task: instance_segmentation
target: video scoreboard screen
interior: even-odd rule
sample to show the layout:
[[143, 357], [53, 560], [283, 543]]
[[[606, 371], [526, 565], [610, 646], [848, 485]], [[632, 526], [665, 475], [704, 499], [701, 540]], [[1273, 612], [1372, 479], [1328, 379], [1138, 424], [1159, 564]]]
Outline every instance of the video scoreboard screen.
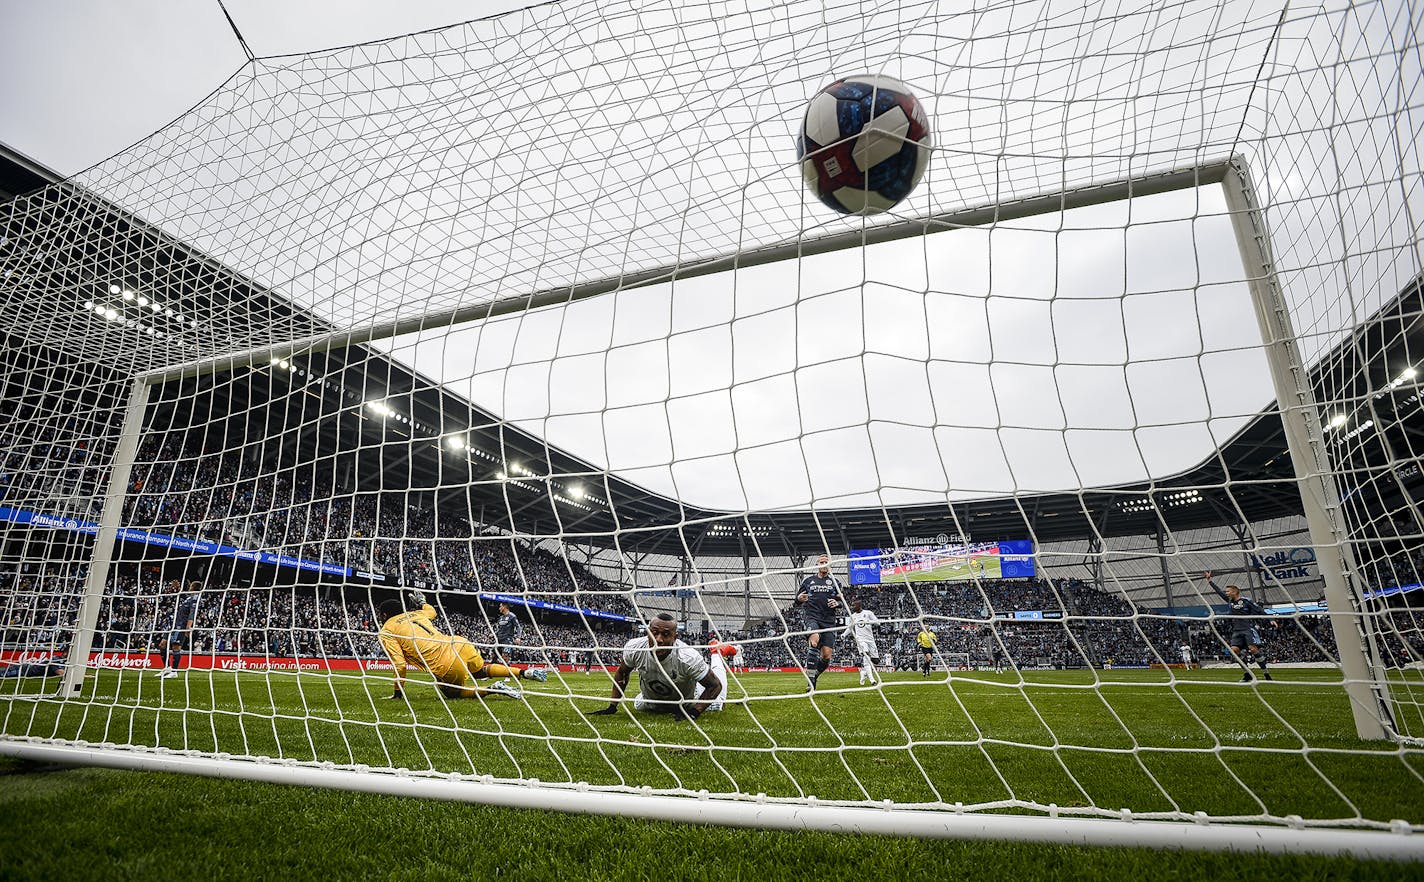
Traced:
[[953, 581], [977, 578], [990, 579], [1032, 578], [1036, 575], [1032, 540], [1013, 540], [981, 543], [930, 545], [891, 549], [873, 549], [853, 550], [849, 552], [849, 582], [853, 585], [866, 585], [907, 581]]

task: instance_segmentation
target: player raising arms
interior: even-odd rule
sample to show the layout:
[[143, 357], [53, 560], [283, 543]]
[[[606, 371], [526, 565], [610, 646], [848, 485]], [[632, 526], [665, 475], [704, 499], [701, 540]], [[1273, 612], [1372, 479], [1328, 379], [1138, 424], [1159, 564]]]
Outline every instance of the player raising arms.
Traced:
[[1243, 670], [1242, 684], [1252, 682], [1254, 678], [1249, 668], [1249, 662], [1252, 657], [1257, 661], [1265, 681], [1274, 679], [1268, 671], [1262, 648], [1262, 643], [1254, 617], [1263, 617], [1269, 614], [1261, 605], [1241, 595], [1240, 589], [1234, 585], [1227, 585], [1224, 591], [1211, 580], [1212, 572], [1208, 571], [1203, 576], [1214, 592], [1229, 604], [1230, 611], [1227, 615], [1229, 626], [1229, 646], [1234, 658]]
[[440, 683], [441, 693], [450, 698], [470, 698], [492, 693], [520, 697], [519, 690], [500, 681], [480, 690], [472, 686], [475, 679], [517, 677], [529, 680], [546, 681], [547, 673], [541, 669], [529, 668], [522, 669], [497, 663], [486, 663], [473, 645], [464, 637], [444, 634], [433, 626], [437, 613], [420, 592], [412, 591], [406, 596], [414, 609], [407, 611], [398, 599], [386, 600], [379, 606], [383, 624], [378, 637], [394, 668], [394, 692], [391, 699], [404, 699], [403, 686], [406, 670], [411, 667], [426, 670]]
[[633, 672], [639, 675], [639, 692], [634, 701], [634, 710], [671, 714], [680, 719], [695, 719], [722, 698], [722, 684], [698, 651], [678, 639], [676, 620], [668, 613], [658, 613], [649, 623], [646, 636], [634, 638], [625, 644], [622, 660], [615, 673], [610, 702], [607, 707], [589, 714], [595, 716], [616, 714]]
[[808, 653], [806, 662], [809, 684], [808, 691], [814, 691], [820, 674], [828, 667], [833, 653], [840, 624], [841, 590], [839, 583], [829, 572], [829, 555], [824, 553], [818, 557], [816, 574], [802, 580], [794, 604], [803, 608], [808, 636]]
[[880, 655], [872, 626], [881, 622], [873, 611], [865, 610], [861, 601], [857, 598], [851, 602], [852, 612], [850, 619], [850, 629], [861, 659], [859, 670], [860, 676], [860, 684], [875, 684], [878, 680], [876, 673], [876, 663]]

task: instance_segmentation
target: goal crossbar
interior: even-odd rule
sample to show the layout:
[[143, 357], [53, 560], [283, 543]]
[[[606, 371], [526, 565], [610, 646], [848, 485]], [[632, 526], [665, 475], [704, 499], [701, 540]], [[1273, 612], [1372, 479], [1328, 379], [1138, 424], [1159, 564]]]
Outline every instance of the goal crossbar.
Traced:
[[398, 320], [313, 335], [305, 338], [171, 365], [146, 374], [141, 378], [153, 384], [226, 371], [277, 356], [306, 355], [553, 306], [565, 305], [605, 294], [901, 240], [955, 229], [977, 227], [1079, 208], [1221, 183], [1234, 163], [1242, 164], [1240, 157], [1229, 157], [1166, 171], [1096, 183], [888, 223], [856, 228], [822, 236], [781, 242], [741, 252], [679, 262], [573, 285], [566, 285], [483, 303], [464, 305]]

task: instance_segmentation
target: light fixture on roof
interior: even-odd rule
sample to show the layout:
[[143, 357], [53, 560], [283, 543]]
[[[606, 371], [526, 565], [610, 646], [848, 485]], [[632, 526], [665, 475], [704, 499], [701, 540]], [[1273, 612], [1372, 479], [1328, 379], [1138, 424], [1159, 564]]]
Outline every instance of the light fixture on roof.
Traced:
[[580, 484], [571, 484], [568, 489], [568, 494], [572, 497], [578, 499], [583, 499], [585, 495], [584, 487]]
[[163, 310], [164, 315], [170, 317], [174, 316], [173, 310], [169, 307], [165, 307]]
[[119, 295], [122, 290], [120, 285], [116, 284], [111, 284], [109, 287], [110, 294], [115, 295]]
[[122, 298], [126, 301], [131, 301], [135, 299], [135, 294], [131, 291], [126, 290], [122, 292]]
[[1332, 417], [1329, 423], [1330, 427], [1337, 428], [1344, 425], [1348, 420], [1347, 414], [1338, 413]]
[[[137, 303], [139, 307], [145, 307], [149, 305], [150, 301], [145, 296], [137, 296]], [[126, 292], [125, 299], [132, 299], [128, 292]]]
[[463, 450], [468, 446], [463, 436], [456, 434], [446, 437], [446, 443], [451, 449], [458, 450]]
[[281, 360], [277, 363], [280, 368], [287, 369], [290, 367], [290, 363], [285, 360]]
[[103, 310], [103, 315], [110, 320], [115, 320], [119, 317], [117, 311], [110, 307]]
[[1412, 379], [1417, 376], [1417, 370], [1412, 366], [1406, 368], [1400, 373], [1399, 377], [1400, 381]]
[[91, 310], [94, 308], [94, 304], [92, 300], [86, 300], [83, 305], [85, 310]]
[[150, 309], [156, 314], [163, 311], [163, 307], [159, 303], [155, 302], [151, 302], [149, 305]]
[[498, 471], [496, 474], [496, 478], [501, 481], [507, 480], [507, 474], [503, 471]]

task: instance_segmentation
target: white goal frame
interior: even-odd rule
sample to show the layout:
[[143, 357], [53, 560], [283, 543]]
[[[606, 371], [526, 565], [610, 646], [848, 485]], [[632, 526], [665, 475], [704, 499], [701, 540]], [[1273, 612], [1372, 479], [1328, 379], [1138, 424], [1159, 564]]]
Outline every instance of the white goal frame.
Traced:
[[[1224, 188], [1318, 561], [1357, 733], [1363, 739], [1395, 738], [1382, 671], [1363, 607], [1314, 398], [1273, 263], [1267, 227], [1244, 159], [1235, 156], [1155, 174], [1101, 183], [759, 249], [425, 315], [172, 366], [134, 378], [95, 539], [77, 626], [58, 697], [80, 700], [113, 547], [150, 391], [158, 384], [280, 358], [303, 355], [599, 296], [605, 293], [965, 227], [972, 227], [1172, 191], [1214, 185]], [[97, 745], [0, 735], [0, 754], [41, 761], [164, 771], [531, 808], [786, 830], [809, 829], [929, 837], [1244, 851], [1350, 853], [1358, 857], [1424, 859], [1424, 841], [1406, 821], [1394, 822], [1394, 832], [1305, 825], [1275, 826], [1211, 823], [1201, 814], [1197, 823], [1135, 819], [1125, 809], [1121, 818], [1064, 817], [1051, 805], [1040, 815], [1011, 815], [949, 810], [898, 809], [893, 805], [829, 805], [810, 798], [674, 796], [535, 782], [515, 784], [469, 775], [380, 774], [323, 763], [266, 761], [111, 744]]]

